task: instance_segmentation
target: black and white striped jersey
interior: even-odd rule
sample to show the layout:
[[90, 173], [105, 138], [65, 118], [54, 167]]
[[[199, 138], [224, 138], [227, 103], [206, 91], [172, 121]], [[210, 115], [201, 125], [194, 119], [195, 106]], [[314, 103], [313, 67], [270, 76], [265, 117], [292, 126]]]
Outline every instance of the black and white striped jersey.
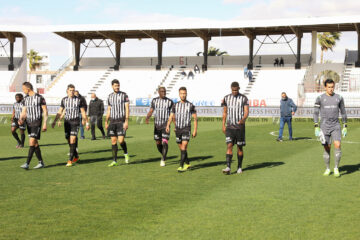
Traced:
[[154, 113], [155, 118], [154, 120], [155, 128], [160, 129], [166, 127], [166, 125], [168, 121], [172, 106], [174, 105], [173, 101], [166, 97], [164, 98], [157, 97], [153, 99], [151, 103], [151, 108], [155, 110], [155, 115]]
[[24, 101], [23, 100], [19, 102], [15, 102], [13, 105], [13, 109], [15, 110], [15, 114], [14, 117], [15, 119], [19, 119], [22, 111], [22, 109], [24, 105]]
[[232, 128], [239, 129], [240, 127], [239, 122], [244, 116], [244, 107], [249, 105], [248, 100], [248, 98], [244, 95], [239, 93], [239, 94], [235, 96], [231, 94], [225, 96], [223, 100], [222, 101], [222, 107], [226, 106], [227, 108], [227, 120], [226, 118], [228, 128]]
[[85, 109], [84, 104], [80, 97], [75, 96], [71, 97], [67, 96], [68, 97], [64, 97], [61, 102], [61, 107], [65, 109], [65, 120], [69, 121], [72, 120], [79, 120], [80, 118], [80, 109], [83, 108]]
[[172, 113], [176, 114], [175, 115], [175, 129], [176, 131], [183, 130], [191, 130], [191, 120], [192, 114], [196, 113], [196, 110], [194, 105], [190, 102], [186, 100], [185, 102], [181, 102], [181, 101], [174, 104], [172, 108]]
[[25, 96], [24, 101], [23, 99], [24, 105], [25, 108], [26, 106], [26, 121], [28, 124], [31, 123], [39, 121], [42, 121], [42, 112], [43, 114], [42, 106], [46, 105], [46, 102], [43, 96], [39, 94], [36, 93], [32, 96], [28, 96], [30, 95]]
[[129, 101], [128, 95], [124, 92], [118, 91], [120, 92], [114, 93], [116, 92], [111, 93], [108, 98], [108, 106], [111, 106], [110, 115], [110, 120], [111, 122], [115, 122], [124, 121], [126, 116], [125, 107], [125, 103], [128, 103]]

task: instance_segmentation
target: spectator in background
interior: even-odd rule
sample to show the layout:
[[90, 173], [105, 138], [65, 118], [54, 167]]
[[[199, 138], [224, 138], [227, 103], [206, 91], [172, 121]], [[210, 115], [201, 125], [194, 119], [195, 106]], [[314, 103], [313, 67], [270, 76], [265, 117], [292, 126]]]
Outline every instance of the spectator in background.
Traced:
[[[87, 112], [87, 104], [85, 98], [79, 93], [80, 92], [76, 90], [75, 92], [75, 96], [79, 97], [84, 107], [85, 112]], [[84, 139], [85, 139], [84, 132], [84, 127], [82, 123], [82, 117], [80, 113], [80, 133], [81, 137], [79, 138]], [[76, 142], [76, 146], [77, 148], [77, 144]]]
[[281, 66], [279, 67], [284, 67], [284, 60], [282, 56], [280, 59], [279, 65]]
[[292, 117], [295, 113], [297, 109], [297, 107], [291, 98], [288, 98], [288, 97], [284, 91], [281, 96], [280, 105], [280, 115], [281, 113], [280, 120], [280, 124], [279, 135], [277, 139], [277, 141], [284, 141], [282, 140], [283, 130], [286, 122], [288, 124], [289, 138], [290, 142], [293, 138], [292, 137]]
[[192, 71], [191, 69], [188, 74], [187, 80], [188, 79], [191, 77], [193, 80], [194, 78], [194, 73]]
[[246, 65], [244, 68], [244, 78], [246, 79], [248, 76], [248, 69]]
[[98, 98], [97, 97], [95, 93], [94, 92], [91, 96], [91, 100], [89, 104], [89, 114], [91, 126], [91, 132], [92, 136], [91, 140], [96, 140], [95, 131], [95, 123], [96, 123], [98, 128], [101, 132], [102, 134], [102, 138], [105, 139], [105, 134], [102, 123], [104, 111], [104, 104], [102, 100]]
[[183, 69], [181, 73], [182, 78], [185, 78], [187, 75], [185, 71]]
[[194, 73], [197, 74], [197, 73], [200, 74], [200, 69], [197, 64], [194, 66]]
[[277, 66], [279, 66], [279, 59], [277, 57], [274, 61], [274, 67]]
[[249, 81], [250, 82], [254, 81], [253, 80], [253, 74], [251, 70], [248, 70], [248, 74], [247, 72]]

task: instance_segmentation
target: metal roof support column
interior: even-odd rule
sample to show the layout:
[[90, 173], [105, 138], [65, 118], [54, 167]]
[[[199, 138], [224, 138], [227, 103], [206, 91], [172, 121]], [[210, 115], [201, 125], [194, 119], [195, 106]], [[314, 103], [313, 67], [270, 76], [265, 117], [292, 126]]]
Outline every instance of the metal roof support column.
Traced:
[[301, 69], [301, 40], [303, 36], [302, 32], [298, 30], [296, 35], [297, 37], [297, 62], [295, 64], [295, 69]]
[[202, 67], [202, 71], [207, 71], [208, 63], [208, 44], [211, 39], [212, 38], [207, 38], [209, 37], [203, 39], [204, 43], [204, 50], [203, 55], [204, 59]]
[[114, 70], [118, 71], [120, 66], [121, 52], [121, 45], [125, 40], [126, 39], [122, 39], [120, 40], [115, 42], [116, 54], [116, 63], [114, 67]]
[[80, 58], [81, 42], [77, 40], [75, 42], [74, 40], [75, 54], [75, 64], [73, 68], [74, 71], [78, 71], [79, 70]]
[[8, 70], [11, 71], [15, 70], [14, 69], [14, 63], [13, 59], [14, 55], [14, 42], [12, 41], [10, 41], [10, 56], [9, 60], [10, 62], [8, 66]]
[[317, 50], [317, 31], [312, 31], [312, 42], [311, 47], [312, 45], [311, 56], [311, 64], [315, 64], [317, 59], [316, 60], [317, 56], [316, 52]]
[[357, 38], [358, 42], [358, 46], [357, 57], [357, 61], [355, 63], [355, 67], [360, 67], [360, 24], [355, 24], [355, 28], [357, 33], [358, 40]]
[[249, 35], [249, 62], [247, 66], [248, 69], [251, 70], [253, 69], [253, 58], [254, 42], [255, 38], [252, 34], [250, 37]]
[[164, 38], [160, 38], [157, 40], [157, 44], [158, 58], [158, 64], [156, 66], [156, 70], [161, 70], [162, 64], [162, 60], [163, 46], [163, 42], [167, 40]]

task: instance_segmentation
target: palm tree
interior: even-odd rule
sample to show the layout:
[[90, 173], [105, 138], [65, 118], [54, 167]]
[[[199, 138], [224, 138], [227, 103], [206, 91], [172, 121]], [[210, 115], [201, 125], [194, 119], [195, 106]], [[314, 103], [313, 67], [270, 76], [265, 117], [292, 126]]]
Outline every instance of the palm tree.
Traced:
[[41, 61], [43, 57], [37, 54], [39, 53], [32, 49], [27, 53], [27, 57], [29, 64], [30, 73], [29, 76], [29, 80], [27, 81], [30, 81], [31, 77], [31, 72], [35, 71], [36, 69], [40, 67], [41, 63], [39, 62]]
[[[220, 56], [227, 55], [229, 54], [225, 51], [221, 52], [219, 48], [217, 48], [210, 46], [208, 50], [208, 56]], [[197, 56], [201, 56], [199, 55], [203, 54], [203, 52], [199, 52], [198, 51]]]
[[341, 33], [339, 32], [325, 32], [321, 33], [318, 33], [317, 38], [318, 38], [318, 42], [321, 47], [321, 61], [319, 62], [323, 63], [323, 58], [324, 50], [325, 52], [329, 50], [333, 51], [333, 49], [336, 45], [336, 43], [339, 39], [340, 40]]

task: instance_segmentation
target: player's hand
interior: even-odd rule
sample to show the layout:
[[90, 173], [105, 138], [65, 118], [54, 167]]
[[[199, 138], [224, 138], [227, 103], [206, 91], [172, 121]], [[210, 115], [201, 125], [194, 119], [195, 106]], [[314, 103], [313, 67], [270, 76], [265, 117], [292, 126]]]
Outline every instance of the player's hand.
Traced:
[[192, 134], [192, 136], [194, 139], [197, 135], [197, 131], [195, 129]]
[[343, 137], [346, 137], [347, 135], [347, 127], [345, 127], [342, 129], [342, 133]]
[[14, 120], [14, 117], [11, 117], [11, 122], [15, 121]]
[[242, 119], [237, 123], [239, 124], [242, 125], [240, 124], [245, 124], [246, 119]]
[[86, 130], [89, 131], [90, 127], [87, 123], [86, 128]]
[[226, 126], [224, 125], [223, 124], [222, 129], [223, 133], [226, 134]]
[[58, 121], [58, 127], [61, 127], [62, 124], [61, 121]]
[[128, 123], [129, 122], [125, 121], [123, 127], [125, 131], [128, 129]]
[[320, 128], [319, 127], [315, 127], [315, 136], [318, 137], [319, 137], [320, 133]]
[[84, 119], [82, 119], [82, 125], [85, 126], [86, 124], [86, 120]]
[[56, 123], [55, 120], [51, 125], [52, 128], [54, 128]]
[[108, 129], [108, 122], [105, 121], [105, 129]]
[[18, 123], [19, 125], [23, 125], [24, 121], [20, 119], [19, 118]]
[[146, 118], [145, 123], [148, 124], [149, 124], [149, 120], [150, 119]]
[[292, 115], [296, 114], [294, 113], [296, 112], [292, 112]]
[[47, 126], [45, 125], [43, 125], [42, 132], [46, 132], [47, 130]]
[[169, 133], [170, 131], [170, 129], [167, 125], [166, 130], [166, 132]]

